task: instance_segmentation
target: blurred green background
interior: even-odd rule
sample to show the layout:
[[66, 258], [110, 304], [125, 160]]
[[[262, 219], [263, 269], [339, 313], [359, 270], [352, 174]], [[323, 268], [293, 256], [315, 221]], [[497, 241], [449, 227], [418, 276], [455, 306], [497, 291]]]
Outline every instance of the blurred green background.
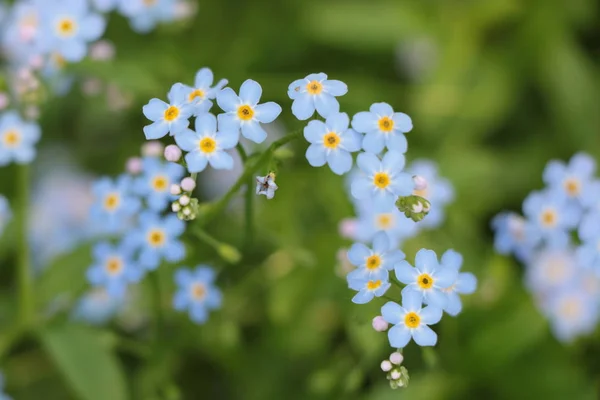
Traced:
[[[130, 98], [131, 107], [117, 111], [109, 110], [106, 96], [87, 97], [76, 87], [68, 96], [51, 101], [43, 112], [41, 148], [63, 144], [76, 164], [91, 175], [118, 175], [128, 157], [138, 154], [146, 121], [140, 109], [151, 97], [163, 98], [173, 82], [191, 83], [199, 67], [210, 66], [217, 79], [226, 77], [235, 90], [248, 77], [263, 85], [263, 99], [276, 101], [285, 108], [277, 128], [285, 133], [303, 127], [291, 114], [286, 86], [294, 80], [321, 71], [348, 84], [350, 92], [339, 101], [350, 115], [382, 100], [412, 117], [415, 127], [409, 134], [409, 160], [426, 157], [439, 163], [441, 175], [453, 182], [457, 195], [440, 230], [420, 234], [402, 247], [409, 259], [423, 246], [441, 252], [452, 247], [465, 256], [464, 270], [474, 272], [480, 281], [477, 293], [464, 299], [466, 309], [456, 319], [446, 316], [435, 328], [440, 337], [433, 356], [412, 343], [406, 350], [404, 363], [412, 377], [408, 389], [392, 391], [378, 365], [391, 351], [385, 334], [375, 332], [370, 325], [383, 301], [360, 306], [350, 303], [353, 293], [335, 272], [337, 249], [350, 245], [337, 234], [339, 221], [354, 214], [340, 179], [325, 168], [310, 168], [304, 157], [306, 142], [293, 142], [294, 158], [283, 161], [278, 174], [279, 190], [273, 202], [256, 198], [258, 229], [254, 247], [236, 265], [227, 265], [208, 247], [189, 236], [187, 266], [208, 263], [219, 269], [225, 304], [204, 326], [196, 326], [184, 315], [169, 311], [173, 266], [161, 267], [167, 330], [159, 347], [152, 347], [148, 331], [153, 322], [145, 296], [147, 281], [140, 286], [140, 301], [129, 315], [142, 321], [128, 330], [120, 322], [93, 329], [73, 323], [59, 323], [39, 342], [34, 334], [21, 337], [0, 366], [7, 376], [9, 393], [16, 399], [71, 399], [83, 390], [105, 399], [444, 399], [592, 399], [600, 397], [600, 334], [566, 346], [555, 340], [522, 284], [522, 269], [514, 260], [494, 254], [489, 220], [504, 208], [517, 211], [528, 192], [542, 187], [541, 172], [549, 158], [566, 159], [581, 149], [600, 156], [600, 15], [594, 0], [426, 0], [420, 1], [364, 0], [202, 0], [192, 21], [162, 27], [148, 35], [136, 35], [121, 16], [111, 15], [106, 37], [116, 45], [116, 59], [108, 63], [87, 62], [72, 68], [76, 74], [114, 84]], [[38, 281], [36, 290], [42, 310], [58, 295], [85, 287], [84, 272], [89, 262], [89, 246], [57, 258]], [[7, 338], [16, 305], [10, 233], [6, 234], [1, 256], [0, 343]], [[234, 207], [208, 228], [221, 241], [242, 247], [242, 214]], [[0, 170], [0, 191], [12, 197], [14, 168]], [[210, 174], [214, 184], [219, 184], [219, 174]]]

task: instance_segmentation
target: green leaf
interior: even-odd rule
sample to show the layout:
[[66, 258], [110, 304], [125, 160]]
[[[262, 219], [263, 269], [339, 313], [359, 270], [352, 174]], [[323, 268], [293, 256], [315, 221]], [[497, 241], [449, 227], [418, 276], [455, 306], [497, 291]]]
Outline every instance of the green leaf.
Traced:
[[85, 327], [64, 325], [52, 327], [41, 332], [40, 339], [46, 351], [61, 372], [77, 398], [84, 400], [124, 400], [128, 398], [123, 374], [117, 359], [103, 344], [97, 332]]

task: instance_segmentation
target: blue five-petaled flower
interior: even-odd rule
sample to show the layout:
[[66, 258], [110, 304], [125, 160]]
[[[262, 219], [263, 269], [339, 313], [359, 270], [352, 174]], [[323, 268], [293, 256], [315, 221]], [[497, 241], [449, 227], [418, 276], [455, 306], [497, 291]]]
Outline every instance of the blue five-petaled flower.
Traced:
[[34, 159], [36, 151], [34, 146], [40, 137], [40, 129], [37, 124], [23, 121], [17, 112], [10, 111], [0, 115], [0, 166], [6, 165], [13, 161], [19, 164], [28, 164]]
[[135, 180], [134, 187], [136, 193], [144, 197], [150, 209], [157, 211], [163, 211], [174, 198], [170, 191], [171, 184], [179, 183], [185, 172], [181, 165], [164, 161], [160, 159], [152, 157], [145, 157], [142, 163], [142, 173], [140, 177]]
[[345, 95], [348, 91], [347, 85], [339, 80], [328, 80], [326, 74], [322, 73], [310, 74], [306, 78], [297, 80], [290, 84], [288, 90], [288, 96], [293, 100], [292, 109], [292, 113], [300, 120], [305, 120], [310, 118], [316, 110], [322, 117], [327, 118], [328, 116], [339, 112], [340, 106], [336, 97]]
[[91, 217], [94, 222], [98, 224], [98, 230], [102, 232], [113, 233], [120, 231], [130, 223], [134, 215], [137, 213], [141, 206], [140, 200], [132, 194], [132, 184], [130, 176], [122, 175], [114, 181], [109, 178], [102, 178], [95, 182], [92, 187], [92, 191], [94, 196], [94, 202], [90, 210]]
[[214, 270], [205, 265], [198, 265], [195, 270], [190, 270], [183, 268], [177, 270], [175, 274], [175, 280], [178, 287], [178, 290], [173, 299], [173, 305], [176, 310], [182, 311], [188, 309], [190, 318], [195, 322], [199, 324], [204, 323], [208, 317], [209, 311], [220, 307], [222, 300], [222, 296], [220, 290], [214, 285], [215, 275]]
[[143, 128], [147, 140], [163, 138], [169, 132], [172, 136], [182, 133], [189, 125], [189, 119], [194, 111], [193, 105], [188, 102], [188, 92], [185, 86], [180, 83], [176, 83], [171, 88], [167, 96], [170, 103], [168, 103], [156, 98], [151, 99], [143, 108], [143, 112], [146, 117], [154, 123]]
[[94, 260], [94, 264], [88, 269], [87, 274], [88, 279], [92, 285], [99, 287], [104, 287], [109, 295], [113, 297], [121, 298], [125, 295], [128, 285], [139, 282], [143, 276], [145, 271], [133, 261], [133, 249], [123, 242], [119, 247], [115, 247], [106, 242], [96, 244], [93, 250]]
[[228, 82], [226, 79], [222, 79], [213, 87], [214, 76], [212, 72], [209, 68], [202, 68], [197, 72], [195, 77], [194, 86], [190, 86], [184, 85], [187, 100], [191, 105], [193, 109], [193, 115], [197, 116], [210, 110], [212, 106], [211, 100], [216, 98], [217, 94]]
[[391, 151], [397, 151], [403, 153], [407, 151], [408, 145], [404, 133], [409, 132], [413, 127], [412, 122], [409, 116], [403, 113], [395, 113], [391, 106], [386, 103], [374, 103], [370, 108], [370, 112], [360, 112], [355, 115], [352, 120], [352, 127], [358, 132], [366, 134], [363, 139], [362, 146], [365, 151], [378, 154], [386, 147]]
[[348, 280], [369, 278], [371, 280], [388, 280], [388, 271], [393, 269], [394, 264], [404, 259], [405, 255], [402, 251], [392, 247], [388, 236], [385, 232], [381, 231], [374, 236], [372, 249], [361, 243], [355, 243], [348, 252], [348, 260], [358, 268], [348, 274]]

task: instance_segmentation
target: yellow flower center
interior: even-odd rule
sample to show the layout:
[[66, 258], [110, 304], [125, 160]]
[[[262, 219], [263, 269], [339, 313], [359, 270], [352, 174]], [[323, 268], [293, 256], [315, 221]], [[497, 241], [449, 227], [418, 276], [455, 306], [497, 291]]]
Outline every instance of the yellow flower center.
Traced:
[[416, 189], [413, 191], [413, 195], [419, 196], [423, 198], [427, 199], [428, 195], [428, 190], [426, 187], [425, 189], [417, 190]]
[[387, 213], [383, 214], [379, 214], [376, 218], [376, 224], [380, 231], [381, 230], [386, 230], [390, 229], [393, 225], [394, 219], [392, 214], [390, 213]]
[[373, 179], [373, 183], [379, 188], [381, 189], [385, 189], [390, 183], [390, 178], [388, 174], [384, 172], [379, 172], [377, 173], [376, 173]]
[[306, 88], [309, 94], [313, 95], [317, 95], [321, 93], [323, 89], [323, 87], [321, 83], [317, 81], [312, 81], [307, 84]]
[[419, 327], [420, 323], [420, 317], [417, 313], [413, 312], [410, 312], [405, 315], [405, 324], [408, 328], [415, 329]]
[[206, 290], [204, 285], [200, 283], [196, 283], [192, 285], [191, 289], [191, 293], [192, 297], [196, 300], [200, 300], [204, 298], [206, 294]]
[[170, 106], [165, 110], [164, 114], [164, 118], [166, 121], [171, 122], [177, 118], [179, 116], [180, 112], [178, 107], [174, 106]]
[[580, 194], [581, 188], [581, 184], [579, 180], [575, 178], [571, 178], [564, 181], [564, 187], [566, 191], [569, 196], [574, 197]]
[[334, 132], [330, 132], [326, 134], [325, 134], [323, 138], [324, 146], [327, 148], [332, 149], [336, 149], [340, 143], [341, 140], [339, 136]]
[[375, 281], [368, 281], [367, 284], [367, 289], [370, 290], [375, 290], [381, 286], [382, 282], [381, 280], [377, 280]]
[[107, 260], [105, 267], [109, 275], [116, 275], [120, 273], [122, 271], [123, 267], [123, 263], [121, 259], [117, 257], [112, 257]]
[[378, 268], [381, 264], [381, 258], [377, 255], [373, 255], [369, 257], [368, 257], [366, 261], [366, 268], [369, 270], [374, 270]]
[[555, 210], [551, 208], [547, 208], [549, 209], [546, 209], [541, 213], [540, 218], [542, 225], [549, 228], [555, 226], [557, 222], [557, 214]]
[[378, 120], [379, 129], [384, 132], [388, 133], [392, 131], [394, 127], [394, 121], [388, 117], [383, 117]]
[[10, 130], [5, 133], [3, 137], [3, 142], [6, 148], [12, 148], [16, 147], [20, 144], [21, 140], [21, 133], [15, 130]]
[[157, 176], [152, 179], [152, 187], [155, 191], [159, 192], [163, 192], [166, 191], [169, 184], [169, 181], [167, 177], [163, 175], [159, 175], [161, 176]]
[[582, 308], [580, 303], [577, 299], [571, 298], [563, 302], [559, 308], [559, 312], [562, 317], [569, 320], [575, 320], [579, 318], [582, 312]]
[[57, 28], [59, 35], [60, 35], [64, 37], [68, 37], [72, 36], [75, 32], [77, 28], [77, 25], [73, 19], [69, 18], [62, 18], [58, 23]]
[[143, 4], [147, 7], [150, 7], [156, 4], [157, 0], [143, 0]]
[[189, 97], [189, 101], [192, 101], [199, 97], [203, 99], [205, 95], [204, 91], [203, 91], [199, 89], [196, 89], [190, 93]]
[[238, 108], [237, 112], [238, 118], [244, 121], [248, 121], [253, 119], [254, 114], [254, 110], [248, 105], [243, 105]]
[[165, 239], [166, 239], [165, 234], [162, 230], [158, 229], [152, 229], [154, 230], [150, 230], [147, 236], [147, 240], [149, 244], [153, 247], [160, 247], [164, 245]]
[[213, 153], [216, 149], [216, 142], [213, 138], [209, 137], [204, 137], [204, 138], [200, 140], [199, 145], [200, 151], [201, 151], [208, 154]]
[[104, 199], [104, 208], [108, 211], [113, 211], [119, 206], [120, 202], [120, 198], [119, 194], [115, 193], [111, 193], [107, 195], [106, 195]]
[[417, 283], [420, 288], [423, 289], [430, 289], [433, 285], [434, 281], [432, 277], [428, 274], [424, 273], [420, 275], [419, 275], [417, 279]]

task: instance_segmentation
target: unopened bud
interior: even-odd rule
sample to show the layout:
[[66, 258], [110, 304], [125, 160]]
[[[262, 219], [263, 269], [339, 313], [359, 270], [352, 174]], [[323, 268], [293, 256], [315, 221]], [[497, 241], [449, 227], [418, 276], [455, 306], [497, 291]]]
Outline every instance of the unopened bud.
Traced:
[[241, 255], [239, 251], [234, 247], [230, 245], [226, 244], [221, 244], [217, 249], [220, 256], [226, 261], [232, 264], [238, 263], [241, 259]]
[[172, 207], [171, 207], [173, 212], [179, 212], [181, 210], [181, 206], [178, 202], [174, 202], [173, 204], [172, 202]]
[[423, 204], [420, 202], [418, 202], [412, 206], [412, 211], [415, 213], [421, 213], [423, 210]]
[[390, 360], [393, 364], [398, 365], [399, 365], [402, 363], [403, 359], [403, 355], [399, 352], [395, 352], [390, 355]]
[[192, 215], [191, 214], [191, 209], [189, 207], [185, 207], [184, 209], [183, 207], [182, 213], [186, 216]]
[[141, 158], [137, 157], [132, 157], [127, 160], [126, 165], [126, 170], [129, 174], [133, 175], [137, 175], [141, 173], [143, 168], [142, 162]]
[[173, 162], [177, 162], [181, 159], [182, 153], [181, 149], [176, 145], [168, 145], [164, 150], [164, 156], [167, 161]]
[[181, 182], [181, 187], [184, 191], [188, 192], [192, 192], [195, 188], [196, 187], [196, 183], [194, 179], [190, 177], [185, 177]]
[[415, 185], [415, 188], [413, 189], [420, 191], [427, 189], [428, 185], [427, 181], [424, 177], [419, 175], [415, 175], [414, 177], [413, 175], [413, 181]]
[[391, 370], [392, 369], [392, 365], [390, 361], [388, 360], [384, 360], [383, 362], [382, 360], [381, 366], [380, 364], [382, 370], [385, 372], [387, 372]]
[[158, 141], [150, 141], [142, 145], [141, 152], [143, 156], [150, 157], [159, 157], [163, 152], [164, 148], [162, 144]]
[[393, 370], [390, 374], [391, 379], [396, 380], [398, 380], [401, 376], [401, 375], [400, 371], [396, 370]]
[[175, 196], [181, 194], [181, 188], [180, 186], [176, 184], [172, 184], [170, 187], [170, 193]]
[[190, 202], [190, 197], [186, 195], [184, 195], [180, 197], [179, 202], [182, 206], [187, 206]]
[[389, 324], [384, 320], [382, 316], [376, 316], [372, 321], [372, 325], [375, 330], [379, 332], [383, 332], [387, 330], [389, 326]]

